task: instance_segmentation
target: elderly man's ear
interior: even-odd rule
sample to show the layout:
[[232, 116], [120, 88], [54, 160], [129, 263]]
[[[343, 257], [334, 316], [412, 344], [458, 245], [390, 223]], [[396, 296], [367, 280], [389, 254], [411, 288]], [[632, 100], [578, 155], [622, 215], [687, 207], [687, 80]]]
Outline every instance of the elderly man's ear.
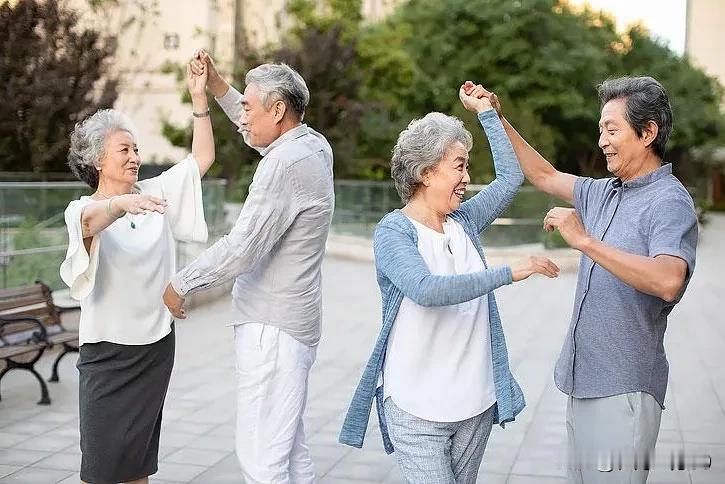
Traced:
[[274, 111], [274, 116], [275, 122], [279, 123], [283, 120], [285, 115], [287, 111], [287, 105], [282, 101], [280, 100], [275, 102], [272, 108]]

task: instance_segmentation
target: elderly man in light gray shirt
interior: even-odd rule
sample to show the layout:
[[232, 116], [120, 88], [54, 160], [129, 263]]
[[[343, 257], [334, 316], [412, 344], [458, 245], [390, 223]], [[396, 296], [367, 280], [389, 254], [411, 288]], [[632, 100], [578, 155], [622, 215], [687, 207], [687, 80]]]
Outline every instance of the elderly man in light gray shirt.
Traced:
[[246, 143], [258, 149], [263, 157], [256, 171], [240, 216], [232, 230], [173, 277], [164, 297], [165, 302], [176, 318], [184, 318], [183, 298], [192, 293], [218, 285], [234, 277], [233, 297], [237, 314], [234, 324], [238, 382], [236, 450], [245, 483], [311, 483], [317, 480], [304, 435], [303, 416], [307, 395], [308, 375], [315, 358], [320, 335], [321, 311], [321, 265], [334, 205], [332, 149], [324, 137], [301, 122], [309, 99], [309, 92], [302, 77], [287, 65], [265, 64], [249, 71], [246, 76], [246, 88], [243, 96], [222, 79], [205, 53], [200, 53], [210, 71], [208, 86], [229, 118], [238, 125]]
[[[523, 139], [508, 121], [503, 122], [526, 177], [540, 190], [573, 204], [574, 208], [554, 207], [543, 220], [546, 230], [557, 230], [571, 247], [582, 252], [572, 318], [554, 374], [556, 386], [568, 395], [567, 428], [570, 462], [568, 477], [570, 483], [645, 483], [651, 465], [665, 397], [669, 368], [664, 346], [667, 317], [684, 292], [695, 268], [698, 223], [693, 201], [681, 182], [672, 173], [672, 165], [665, 162], [665, 148], [674, 123], [666, 90], [652, 77], [626, 77], [604, 81], [599, 88], [601, 107], [599, 144], [612, 177], [597, 179], [576, 176], [558, 171]], [[495, 96], [492, 103], [500, 110]]]

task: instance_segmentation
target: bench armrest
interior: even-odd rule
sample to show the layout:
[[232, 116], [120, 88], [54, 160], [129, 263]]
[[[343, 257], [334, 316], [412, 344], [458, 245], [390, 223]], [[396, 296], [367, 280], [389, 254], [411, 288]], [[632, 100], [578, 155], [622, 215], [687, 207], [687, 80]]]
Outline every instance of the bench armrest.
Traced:
[[73, 312], [80, 311], [80, 305], [68, 306], [61, 306], [55, 305], [55, 308], [59, 315], [62, 314]]
[[30, 322], [34, 323], [38, 326], [39, 332], [37, 333], [33, 333], [33, 339], [37, 338], [38, 342], [42, 341], [47, 342], [47, 331], [45, 326], [39, 319], [31, 317], [0, 317], [0, 333], [4, 326], [13, 324], [21, 322]]

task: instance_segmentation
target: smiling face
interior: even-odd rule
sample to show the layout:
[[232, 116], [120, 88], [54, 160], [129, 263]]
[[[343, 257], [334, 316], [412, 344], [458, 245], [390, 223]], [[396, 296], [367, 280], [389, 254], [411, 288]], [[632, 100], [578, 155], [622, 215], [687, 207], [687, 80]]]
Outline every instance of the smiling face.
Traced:
[[599, 123], [600, 133], [598, 145], [602, 150], [606, 158], [607, 170], [616, 176], [625, 180], [631, 178], [632, 174], [637, 173], [648, 156], [652, 139], [649, 133], [642, 133], [645, 135], [640, 137], [626, 119], [626, 99], [612, 99], [603, 106]]
[[268, 146], [276, 139], [280, 136], [281, 132], [280, 122], [284, 114], [284, 103], [281, 101], [275, 101], [268, 107], [262, 102], [260, 88], [254, 84], [249, 84], [245, 89], [242, 104], [243, 110], [239, 121], [242, 134], [246, 143], [253, 147], [259, 147], [263, 148]]
[[99, 185], [104, 185], [108, 184], [115, 185], [119, 184], [134, 185], [138, 180], [138, 173], [141, 162], [133, 136], [129, 132], [121, 130], [117, 130], [108, 135], [105, 140], [104, 155], [100, 161], [99, 174]]
[[451, 213], [458, 209], [463, 201], [466, 188], [471, 179], [468, 173], [468, 152], [461, 142], [456, 141], [450, 144], [444, 155], [436, 165], [424, 175], [424, 183], [421, 189], [427, 204], [437, 212], [447, 214]]

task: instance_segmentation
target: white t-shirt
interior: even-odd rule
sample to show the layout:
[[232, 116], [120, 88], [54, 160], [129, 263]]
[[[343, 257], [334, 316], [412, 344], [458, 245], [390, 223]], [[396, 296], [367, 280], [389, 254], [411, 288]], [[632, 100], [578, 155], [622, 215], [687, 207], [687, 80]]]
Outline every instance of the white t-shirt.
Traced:
[[[496, 402], [491, 349], [488, 300], [487, 295], [464, 303], [438, 307], [423, 307], [404, 296], [395, 320], [388, 343], [383, 374], [384, 398], [392, 397], [397, 406], [416, 417], [431, 421], [446, 422], [461, 421], [483, 413]], [[417, 230], [419, 252], [433, 275], [450, 275], [471, 273], [486, 270], [482, 259], [460, 224], [449, 217], [443, 226], [444, 234], [437, 232], [411, 219]]]
[[95, 200], [87, 196], [71, 202], [65, 211], [65, 219], [69, 235], [69, 248], [60, 269], [61, 278], [70, 288], [70, 296], [81, 301], [80, 332], [80, 344], [104, 341], [128, 345], [150, 344], [161, 339], [170, 332], [171, 316], [162, 301], [163, 291], [176, 270], [175, 251], [175, 240], [205, 242], [208, 235], [203, 211], [200, 176], [197, 162], [190, 156], [156, 177], [138, 182], [140, 193], [163, 198], [169, 203], [165, 215], [154, 212], [144, 215], [124, 215], [92, 238], [89, 255], [83, 243], [81, 220], [82, 208]]

